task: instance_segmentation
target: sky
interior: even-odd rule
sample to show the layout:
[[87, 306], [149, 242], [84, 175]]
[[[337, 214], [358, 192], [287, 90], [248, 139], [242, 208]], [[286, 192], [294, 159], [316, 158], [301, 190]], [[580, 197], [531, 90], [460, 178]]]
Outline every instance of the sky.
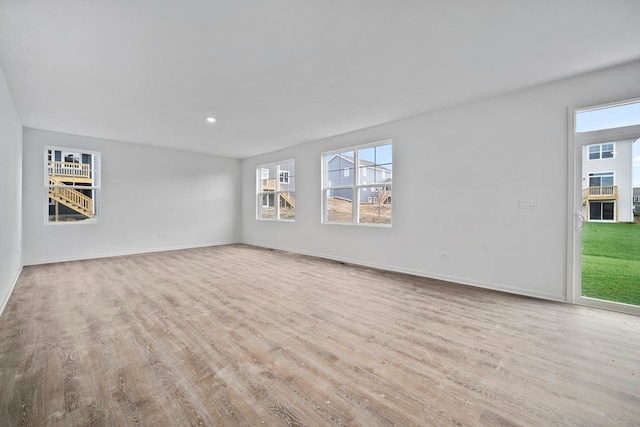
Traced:
[[[586, 132], [595, 130], [608, 129], [625, 126], [636, 125], [640, 124], [640, 101], [606, 108], [595, 109], [576, 113], [576, 132]], [[633, 143], [632, 160], [632, 175], [633, 187], [640, 187], [640, 139]]]

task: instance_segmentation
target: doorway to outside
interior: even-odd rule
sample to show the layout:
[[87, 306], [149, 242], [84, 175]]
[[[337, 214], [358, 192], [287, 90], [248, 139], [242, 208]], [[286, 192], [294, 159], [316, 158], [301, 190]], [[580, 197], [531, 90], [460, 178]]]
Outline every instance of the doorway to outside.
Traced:
[[574, 159], [572, 212], [575, 212], [575, 227], [570, 233], [570, 247], [572, 263], [569, 276], [573, 288], [568, 299], [581, 304], [640, 314], [640, 202], [640, 151], [640, 100], [619, 103], [577, 110], [573, 113], [574, 131], [570, 142], [573, 146]]

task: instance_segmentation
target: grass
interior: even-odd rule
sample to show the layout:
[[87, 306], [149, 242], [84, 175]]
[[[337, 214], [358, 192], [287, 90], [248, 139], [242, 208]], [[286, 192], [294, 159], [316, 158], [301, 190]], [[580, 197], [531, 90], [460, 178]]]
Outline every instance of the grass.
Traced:
[[582, 265], [582, 296], [637, 305], [640, 305], [640, 225], [630, 224], [586, 223], [583, 232]]

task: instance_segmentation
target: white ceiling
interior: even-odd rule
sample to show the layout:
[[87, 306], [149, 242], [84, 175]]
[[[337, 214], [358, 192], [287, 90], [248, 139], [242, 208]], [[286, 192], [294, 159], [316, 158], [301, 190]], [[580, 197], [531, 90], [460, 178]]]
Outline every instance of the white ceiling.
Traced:
[[[24, 126], [71, 133], [243, 158], [542, 83], [640, 58], [640, 0], [195, 0], [167, 1], [149, 0], [0, 0], [0, 62]], [[212, 126], [204, 121], [210, 114], [218, 119]]]

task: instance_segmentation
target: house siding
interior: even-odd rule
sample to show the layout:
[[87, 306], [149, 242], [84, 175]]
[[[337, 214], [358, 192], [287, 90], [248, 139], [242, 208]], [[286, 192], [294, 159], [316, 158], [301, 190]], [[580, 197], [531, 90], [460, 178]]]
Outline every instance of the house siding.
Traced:
[[[376, 184], [376, 191], [370, 188], [364, 188], [360, 189], [360, 201], [364, 203], [368, 203], [368, 198], [372, 197], [377, 197], [379, 193], [385, 190], [390, 184], [392, 176], [392, 171], [378, 167], [370, 166], [362, 166], [354, 170], [353, 160], [340, 155], [336, 155], [327, 162], [327, 186], [349, 186], [354, 185], [354, 177], [357, 172], [359, 175], [359, 182], [363, 185], [372, 185]], [[351, 201], [353, 193], [351, 189], [336, 189], [331, 192], [332, 197], [337, 197]], [[349, 176], [345, 178], [344, 173], [345, 169], [349, 169]]]
[[614, 149], [615, 153], [614, 158], [589, 160], [589, 144], [582, 147], [582, 189], [589, 187], [589, 173], [614, 172], [614, 185], [618, 187], [618, 197], [616, 205], [618, 222], [633, 222], [632, 203], [633, 198], [632, 179], [632, 144], [633, 140], [627, 140], [623, 141], [615, 141]]

